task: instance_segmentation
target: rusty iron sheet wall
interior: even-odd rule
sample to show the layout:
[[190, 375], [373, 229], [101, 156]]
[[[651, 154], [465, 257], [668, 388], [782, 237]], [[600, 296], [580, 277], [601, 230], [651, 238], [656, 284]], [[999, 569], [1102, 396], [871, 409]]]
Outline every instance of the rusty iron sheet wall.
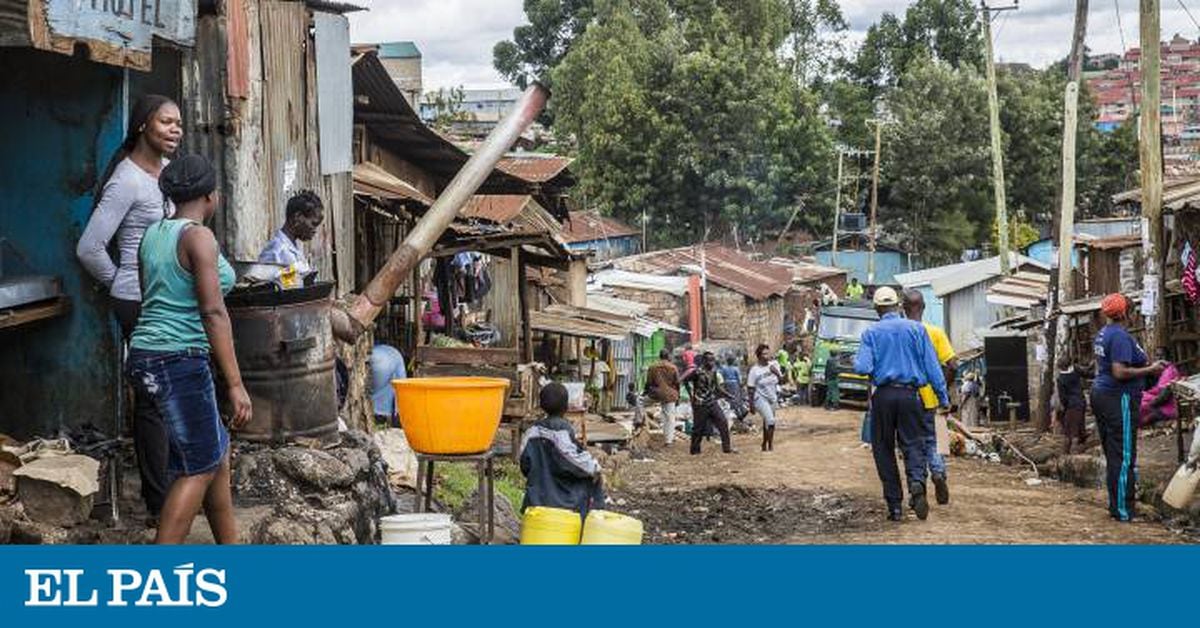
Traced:
[[253, 261], [269, 238], [274, 224], [270, 204], [267, 153], [264, 143], [264, 130], [263, 121], [264, 99], [262, 47], [263, 31], [260, 22], [260, 3], [256, 0], [246, 0], [244, 4], [248, 56], [247, 67], [249, 92], [246, 98], [228, 99], [227, 104], [225, 147], [226, 168], [224, 172], [228, 194], [223, 205], [226, 229], [223, 239], [227, 256], [240, 261]]
[[483, 307], [491, 312], [491, 321], [501, 333], [501, 339], [497, 347], [517, 347], [521, 325], [521, 314], [518, 290], [518, 272], [517, 265], [512, 258], [489, 256], [488, 272], [490, 273], [492, 283], [490, 291], [482, 300]]

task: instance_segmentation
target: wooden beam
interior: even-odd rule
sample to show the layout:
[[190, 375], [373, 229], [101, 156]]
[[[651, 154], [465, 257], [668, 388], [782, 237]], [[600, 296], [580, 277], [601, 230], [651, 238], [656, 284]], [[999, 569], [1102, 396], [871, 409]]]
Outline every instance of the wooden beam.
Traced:
[[481, 365], [494, 366], [506, 366], [518, 364], [519, 356], [518, 350], [514, 348], [443, 347], [442, 347], [420, 346], [416, 352], [416, 358], [420, 363], [437, 364]]
[[70, 297], [62, 296], [50, 301], [8, 310], [0, 310], [0, 329], [8, 329], [38, 321], [63, 315], [70, 309]]

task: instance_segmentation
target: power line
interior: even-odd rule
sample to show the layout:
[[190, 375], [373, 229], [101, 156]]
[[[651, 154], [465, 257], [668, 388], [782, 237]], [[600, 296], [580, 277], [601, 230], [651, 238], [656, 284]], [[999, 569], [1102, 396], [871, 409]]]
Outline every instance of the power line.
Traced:
[[1126, 43], [1121, 17], [1121, 10], [1119, 4], [1119, 0], [1113, 0], [1116, 17], [1121, 43], [1122, 54], [1129, 50]]
[[1194, 26], [1196, 26], [1197, 30], [1200, 31], [1200, 25], [1194, 17], [1186, 5], [1182, 0], [1177, 0], [1180, 6], [1184, 11], [1192, 22]]

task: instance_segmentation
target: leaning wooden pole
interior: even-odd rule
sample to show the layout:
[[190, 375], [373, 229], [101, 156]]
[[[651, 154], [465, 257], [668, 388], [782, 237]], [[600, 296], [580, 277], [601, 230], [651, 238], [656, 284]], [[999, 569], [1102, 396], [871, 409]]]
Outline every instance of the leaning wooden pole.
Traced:
[[1162, 147], [1161, 143], [1160, 10], [1159, 0], [1140, 0], [1140, 70], [1142, 97], [1139, 120], [1139, 146], [1141, 185], [1141, 203], [1143, 219], [1143, 243], [1145, 251], [1145, 267], [1142, 308], [1146, 321], [1147, 345], [1156, 350], [1165, 349], [1166, 343], [1164, 301], [1162, 191]]
[[336, 338], [353, 343], [372, 322], [409, 273], [432, 248], [457, 215], [459, 211], [476, 192], [521, 134], [542, 111], [549, 97], [549, 90], [539, 83], [534, 83], [525, 92], [515, 108], [499, 124], [453, 179], [362, 292], [356, 296], [348, 311], [334, 310], [333, 329]]
[[1045, 429], [1049, 428], [1051, 410], [1050, 397], [1056, 386], [1055, 368], [1063, 356], [1069, 356], [1070, 330], [1067, 317], [1061, 314], [1061, 304], [1073, 298], [1073, 257], [1074, 223], [1076, 204], [1076, 141], [1078, 126], [1079, 83], [1081, 79], [1088, 14], [1088, 0], [1077, 0], [1072, 45], [1067, 67], [1067, 85], [1064, 91], [1063, 137], [1061, 159], [1061, 186], [1058, 200], [1060, 210], [1055, 216], [1054, 240], [1057, 247], [1057, 273], [1052, 275], [1047, 300], [1046, 318], [1043, 328], [1043, 343], [1048, 351], [1047, 360], [1043, 367], [1038, 405], [1038, 428]]
[[983, 36], [985, 47], [985, 71], [988, 94], [989, 120], [993, 169], [993, 183], [1001, 274], [1008, 274], [1010, 269], [1009, 248], [1009, 229], [1006, 205], [1006, 195], [1003, 164], [1002, 134], [999, 116], [999, 106], [991, 27], [991, 8], [981, 2], [982, 14]]

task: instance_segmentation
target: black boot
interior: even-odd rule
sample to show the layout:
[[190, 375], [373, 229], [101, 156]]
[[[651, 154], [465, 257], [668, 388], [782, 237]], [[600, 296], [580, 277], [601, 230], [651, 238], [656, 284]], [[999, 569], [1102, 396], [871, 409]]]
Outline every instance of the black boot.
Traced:
[[920, 520], [926, 520], [929, 512], [929, 504], [927, 500], [924, 483], [913, 483], [910, 487], [910, 506]]
[[773, 442], [776, 426], [770, 426], [766, 428], [766, 441], [767, 451], [773, 451]]

